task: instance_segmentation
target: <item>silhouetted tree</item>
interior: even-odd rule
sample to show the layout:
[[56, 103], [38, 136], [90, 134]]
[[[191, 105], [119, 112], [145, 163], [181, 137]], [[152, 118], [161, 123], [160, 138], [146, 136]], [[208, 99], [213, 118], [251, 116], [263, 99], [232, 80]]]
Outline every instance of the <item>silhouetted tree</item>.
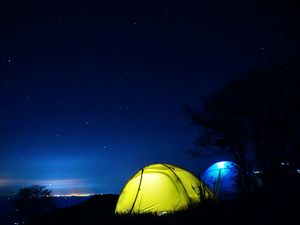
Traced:
[[[196, 156], [202, 156], [211, 150], [209, 153], [231, 153], [239, 165], [245, 172], [252, 168], [254, 164], [266, 174], [278, 174], [282, 172], [281, 162], [287, 162], [291, 164], [297, 163], [299, 159], [300, 133], [300, 76], [298, 68], [293, 65], [282, 64], [268, 69], [255, 70], [245, 74], [211, 96], [203, 101], [203, 107], [201, 111], [189, 108], [187, 110], [187, 114], [194, 125], [202, 128], [202, 134], [195, 143], [198, 148], [191, 152]], [[248, 181], [244, 181], [248, 186]]]
[[45, 212], [46, 212], [55, 208], [52, 197], [52, 192], [44, 186], [37, 185], [33, 185], [33, 186], [22, 188], [20, 189], [15, 198], [15, 202], [14, 203], [16, 212], [17, 220], [19, 221], [19, 225], [25, 223], [38, 216]]

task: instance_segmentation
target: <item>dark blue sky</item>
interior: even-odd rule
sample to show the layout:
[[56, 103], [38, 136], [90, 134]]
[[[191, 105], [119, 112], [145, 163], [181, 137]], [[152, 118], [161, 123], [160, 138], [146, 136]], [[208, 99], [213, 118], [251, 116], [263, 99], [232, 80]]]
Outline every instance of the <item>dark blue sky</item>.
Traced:
[[164, 162], [177, 165], [197, 174], [218, 159], [191, 160], [187, 153], [199, 133], [196, 128], [192, 127], [182, 111], [185, 105], [200, 106], [202, 98], [217, 90], [244, 71], [260, 66], [267, 66], [283, 58], [297, 57], [299, 47], [297, 4], [287, 1], [243, 1], [239, 3], [220, 1], [96, 1], [68, 2], [67, 1], [17, 1], [1, 7], [0, 72], [0, 192], [11, 192], [20, 187], [32, 184], [48, 185], [55, 193], [119, 193], [125, 183], [137, 170], [151, 163]]

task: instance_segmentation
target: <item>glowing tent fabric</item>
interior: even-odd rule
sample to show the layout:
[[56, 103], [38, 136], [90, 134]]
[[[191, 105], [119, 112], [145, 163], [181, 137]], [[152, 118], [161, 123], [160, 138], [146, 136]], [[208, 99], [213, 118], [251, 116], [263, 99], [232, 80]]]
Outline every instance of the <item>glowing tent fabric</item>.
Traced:
[[116, 207], [115, 213], [121, 214], [132, 213], [161, 213], [177, 211], [188, 207], [189, 204], [194, 203], [198, 203], [203, 198], [213, 198], [214, 196], [213, 192], [202, 182], [195, 176], [189, 172], [181, 168], [168, 164], [152, 164], [138, 171], [127, 183], [120, 194]]
[[201, 177], [201, 180], [207, 184], [214, 192], [220, 200], [228, 199], [233, 198], [239, 193], [239, 187], [238, 189], [237, 179], [239, 174], [239, 170], [238, 166], [234, 163], [229, 161], [223, 161], [215, 163], [214, 164], [207, 168]]

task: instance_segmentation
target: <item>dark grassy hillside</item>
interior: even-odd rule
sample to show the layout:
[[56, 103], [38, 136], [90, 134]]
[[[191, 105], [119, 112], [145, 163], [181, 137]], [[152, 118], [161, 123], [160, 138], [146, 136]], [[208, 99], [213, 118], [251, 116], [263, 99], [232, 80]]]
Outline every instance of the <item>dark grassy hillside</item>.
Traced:
[[298, 224], [299, 220], [298, 210], [299, 194], [300, 187], [298, 177], [297, 181], [292, 182], [280, 180], [270, 187], [255, 193], [245, 194], [236, 199], [228, 200], [220, 202], [211, 202], [207, 201], [195, 206], [191, 206], [188, 210], [160, 216], [156, 216], [151, 214], [137, 215], [114, 215], [114, 212], [118, 197], [117, 195], [96, 195], [79, 205], [67, 208], [57, 210], [53, 212], [38, 218], [30, 223], [33, 225], [64, 225], [68, 224], [73, 225], [97, 225], [101, 224], [106, 225], [120, 224], [137, 225], [141, 224], [146, 225], [173, 225], [186, 224], [190, 225], [203, 224], [212, 225], [216, 224], [229, 225], [234, 225], [283, 224]]
[[2, 225], [11, 224], [12, 205], [11, 197], [9, 196], [0, 196], [0, 224]]
[[110, 220], [114, 213], [115, 206], [119, 195], [95, 195], [90, 198], [84, 202], [78, 205], [73, 206], [66, 208], [59, 209], [37, 218], [29, 224], [53, 225], [80, 224], [105, 224], [106, 220]]

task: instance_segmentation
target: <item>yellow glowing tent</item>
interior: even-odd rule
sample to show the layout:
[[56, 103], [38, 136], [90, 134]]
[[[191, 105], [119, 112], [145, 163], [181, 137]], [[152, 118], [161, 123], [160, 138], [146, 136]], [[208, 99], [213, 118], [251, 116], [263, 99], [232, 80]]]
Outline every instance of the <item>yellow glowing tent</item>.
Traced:
[[159, 214], [167, 212], [173, 212], [187, 208], [190, 204], [199, 202], [204, 198], [214, 198], [213, 192], [201, 181], [195, 176], [189, 172], [179, 167], [168, 164], [152, 164], [138, 171], [127, 183], [120, 194], [116, 207], [115, 213], [119, 214], [142, 213], [157, 213]]

